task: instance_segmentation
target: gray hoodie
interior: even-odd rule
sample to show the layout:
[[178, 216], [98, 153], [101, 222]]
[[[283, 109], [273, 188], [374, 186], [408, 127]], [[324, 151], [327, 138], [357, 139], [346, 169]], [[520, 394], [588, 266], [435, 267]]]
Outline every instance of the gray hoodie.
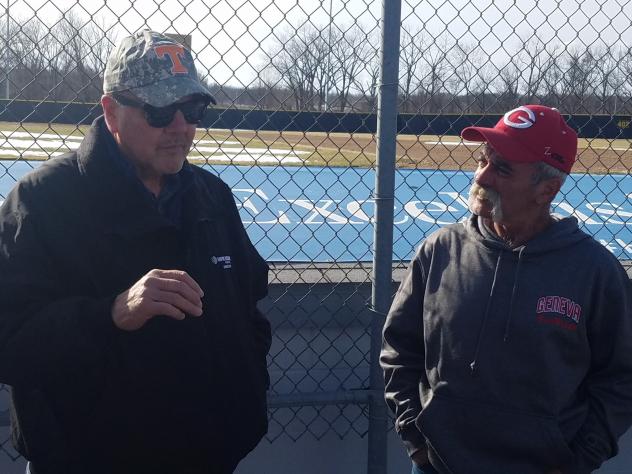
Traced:
[[632, 286], [621, 264], [605, 248], [579, 229], [575, 218], [560, 219], [525, 245], [512, 250], [472, 217], [467, 221], [442, 228], [422, 243], [401, 284], [386, 321], [381, 361], [385, 376], [387, 403], [396, 416], [396, 428], [410, 453], [427, 449], [432, 464], [445, 474], [541, 474], [556, 468], [569, 473], [588, 473], [617, 453], [617, 440], [632, 423]]

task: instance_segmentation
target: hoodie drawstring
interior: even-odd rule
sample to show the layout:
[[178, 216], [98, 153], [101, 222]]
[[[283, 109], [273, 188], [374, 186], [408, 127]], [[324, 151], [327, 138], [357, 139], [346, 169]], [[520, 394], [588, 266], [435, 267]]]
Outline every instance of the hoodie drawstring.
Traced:
[[509, 335], [510, 325], [513, 314], [513, 309], [518, 287], [518, 282], [522, 260], [523, 253], [526, 247], [522, 247], [519, 252], [517, 267], [515, 273], [514, 281], [513, 285], [511, 298], [510, 302], [509, 311], [507, 318], [503, 340], [505, 342], [507, 342]]
[[470, 364], [471, 371], [474, 373], [476, 369], [477, 358], [480, 351], [481, 344], [482, 340], [482, 336], [484, 332], [490, 310], [497, 279], [498, 273], [502, 259], [503, 252], [502, 249], [499, 253], [495, 269], [492, 283], [484, 315], [479, 331], [478, 337], [472, 362]]

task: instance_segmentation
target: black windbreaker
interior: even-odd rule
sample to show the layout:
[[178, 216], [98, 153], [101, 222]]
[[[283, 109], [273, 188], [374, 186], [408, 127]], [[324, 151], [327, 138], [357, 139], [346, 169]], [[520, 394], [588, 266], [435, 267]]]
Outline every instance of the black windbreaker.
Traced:
[[[245, 234], [229, 186], [208, 172], [191, 165], [192, 183], [183, 191], [181, 227], [174, 226], [112, 162], [116, 147], [101, 118], [97, 120], [76, 152], [50, 160], [22, 179], [10, 193], [0, 210], [0, 382], [12, 385], [12, 433], [17, 450], [33, 462], [38, 474], [111, 473], [229, 473], [263, 436], [267, 430], [266, 391], [269, 384], [265, 358], [270, 344], [270, 325], [257, 309], [255, 303], [267, 294], [267, 267]], [[139, 331], [127, 332], [115, 328], [110, 313], [114, 298], [153, 268], [186, 270], [204, 289], [204, 316], [177, 321], [166, 317], [154, 317]]]

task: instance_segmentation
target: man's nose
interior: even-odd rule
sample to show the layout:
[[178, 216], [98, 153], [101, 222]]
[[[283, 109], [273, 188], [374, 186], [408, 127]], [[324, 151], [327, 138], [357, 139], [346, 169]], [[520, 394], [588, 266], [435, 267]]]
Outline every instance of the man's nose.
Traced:
[[187, 130], [188, 124], [181, 110], [177, 110], [175, 114], [173, 119], [166, 128], [169, 132], [179, 132]]
[[483, 167], [476, 170], [474, 178], [475, 182], [479, 185], [483, 187], [492, 187], [494, 178], [493, 173], [492, 167], [488, 164]]

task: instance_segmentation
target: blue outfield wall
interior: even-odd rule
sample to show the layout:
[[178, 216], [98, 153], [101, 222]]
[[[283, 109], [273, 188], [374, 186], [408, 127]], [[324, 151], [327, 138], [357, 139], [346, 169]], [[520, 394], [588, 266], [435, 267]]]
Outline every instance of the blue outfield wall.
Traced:
[[[373, 221], [374, 204], [372, 198], [375, 176], [374, 169], [358, 168], [287, 167], [256, 166], [247, 167], [213, 165], [207, 167], [229, 184], [232, 189], [244, 223], [255, 246], [268, 261], [323, 262], [343, 262], [372, 261]], [[394, 261], [408, 261], [425, 234], [468, 217], [467, 202], [472, 173], [456, 171], [438, 171], [401, 169], [396, 172], [395, 196]], [[621, 260], [632, 260], [632, 175], [605, 175], [571, 174], [553, 205], [553, 211], [561, 216], [575, 215], [584, 230], [596, 238]], [[0, 200], [7, 195], [17, 179], [41, 162], [0, 162]], [[11, 167], [2, 170], [3, 163]]]
[[[210, 108], [201, 125], [206, 128], [287, 131], [359, 133], [376, 133], [376, 114], [364, 113], [343, 113], [308, 111], [299, 112], [272, 110], [230, 109]], [[79, 124], [90, 124], [101, 112], [100, 104], [82, 103], [11, 100], [0, 100], [0, 121], [46, 123]], [[470, 125], [493, 126], [501, 115], [398, 114], [398, 133], [417, 135], [458, 135], [462, 129]], [[631, 115], [572, 115], [568, 117], [569, 124], [584, 138], [632, 139]]]

